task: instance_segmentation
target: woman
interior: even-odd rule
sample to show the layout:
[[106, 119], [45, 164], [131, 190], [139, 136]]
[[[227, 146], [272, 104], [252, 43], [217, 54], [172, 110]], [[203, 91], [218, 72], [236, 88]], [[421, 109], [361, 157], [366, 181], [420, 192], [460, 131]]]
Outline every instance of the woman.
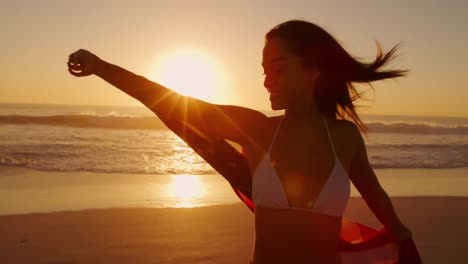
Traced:
[[379, 80], [403, 76], [405, 71], [378, 71], [393, 57], [396, 47], [383, 56], [379, 46], [377, 58], [370, 65], [360, 62], [350, 56], [331, 35], [317, 25], [304, 21], [292, 20], [280, 24], [267, 33], [262, 62], [265, 74], [264, 85], [270, 94], [271, 108], [275, 110], [285, 109], [285, 116], [268, 117], [257, 111], [243, 107], [212, 104], [181, 95], [165, 87], [106, 62], [86, 50], [79, 50], [69, 56], [68, 67], [71, 74], [79, 77], [95, 74], [141, 102], [163, 120], [182, 120], [207, 135], [237, 142], [243, 147], [252, 175], [252, 194], [255, 207], [255, 240], [253, 263], [341, 263], [338, 245], [342, 218], [349, 196], [351, 180], [376, 216], [394, 235], [399, 242], [411, 238], [411, 232], [397, 217], [388, 196], [379, 183], [368, 161], [365, 145], [360, 131], [365, 132], [365, 127], [355, 111], [353, 103], [360, 96], [352, 86], [353, 82], [368, 83]]

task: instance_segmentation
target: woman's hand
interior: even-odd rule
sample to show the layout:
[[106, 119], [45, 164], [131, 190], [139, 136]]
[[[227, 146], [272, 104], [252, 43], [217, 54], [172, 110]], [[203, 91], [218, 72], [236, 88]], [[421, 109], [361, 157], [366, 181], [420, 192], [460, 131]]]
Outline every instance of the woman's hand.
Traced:
[[404, 226], [398, 229], [393, 231], [393, 233], [399, 243], [400, 243], [411, 238], [412, 238], [412, 232], [406, 227]]
[[99, 64], [102, 60], [98, 57], [92, 53], [86, 50], [81, 49], [69, 55], [68, 61], [67, 63], [68, 67], [68, 71], [73, 75], [79, 77], [88, 76], [94, 74]]

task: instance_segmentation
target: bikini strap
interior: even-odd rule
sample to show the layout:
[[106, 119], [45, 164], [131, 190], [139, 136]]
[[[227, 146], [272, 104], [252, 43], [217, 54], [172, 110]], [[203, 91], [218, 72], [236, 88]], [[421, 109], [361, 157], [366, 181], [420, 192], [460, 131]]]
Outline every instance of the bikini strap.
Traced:
[[327, 123], [323, 116], [324, 115], [320, 115], [325, 126], [328, 136], [333, 152], [336, 157], [336, 154], [333, 142], [328, 129]]
[[272, 148], [273, 144], [274, 143], [280, 127], [284, 118], [284, 114], [281, 118], [277, 127], [274, 135], [269, 148], [267, 153], [269, 154]]

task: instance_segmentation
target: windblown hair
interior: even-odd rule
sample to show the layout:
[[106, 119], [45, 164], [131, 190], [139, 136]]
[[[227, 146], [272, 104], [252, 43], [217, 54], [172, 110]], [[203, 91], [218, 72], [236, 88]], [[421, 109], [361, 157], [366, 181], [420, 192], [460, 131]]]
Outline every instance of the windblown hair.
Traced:
[[320, 27], [310, 22], [299, 20], [290, 20], [276, 26], [267, 33], [265, 39], [266, 42], [274, 38], [279, 38], [285, 42], [287, 47], [291, 52], [300, 57], [303, 65], [307, 67], [317, 67], [320, 71], [320, 76], [315, 91], [316, 102], [319, 110], [323, 115], [337, 119], [338, 116], [344, 119], [352, 119], [362, 132], [366, 132], [367, 128], [361, 120], [356, 112], [353, 102], [363, 96], [358, 92], [352, 83], [367, 83], [374, 90], [370, 82], [380, 80], [404, 76], [409, 71], [405, 70], [392, 70], [384, 71], [380, 69], [393, 59], [398, 46], [398, 44], [384, 55], [378, 41], [377, 44], [377, 58], [371, 63], [361, 62], [351, 56], [330, 34]]

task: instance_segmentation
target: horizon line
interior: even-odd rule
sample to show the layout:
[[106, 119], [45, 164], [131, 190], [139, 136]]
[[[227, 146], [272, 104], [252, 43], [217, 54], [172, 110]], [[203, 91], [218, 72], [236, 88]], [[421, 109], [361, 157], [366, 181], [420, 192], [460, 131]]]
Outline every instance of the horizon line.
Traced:
[[[77, 106], [100, 107], [113, 107], [134, 108], [139, 108], [148, 109], [143, 105], [107, 105], [85, 104], [76, 104], [54, 103], [24, 102], [1, 102], [0, 100], [0, 105], [40, 105], [45, 106], [43, 105], [58, 106]], [[468, 116], [458, 116], [436, 115], [423, 115], [411, 114], [407, 115], [395, 114], [376, 114], [362, 113], [358, 113], [358, 115], [369, 116], [384, 116], [401, 117], [399, 116], [406, 117], [412, 117], [447, 118], [457, 118], [468, 119]], [[263, 112], [273, 113], [277, 112], [279, 113], [285, 110], [270, 110], [251, 108], [258, 111]], [[224, 105], [229, 105], [228, 103]]]

